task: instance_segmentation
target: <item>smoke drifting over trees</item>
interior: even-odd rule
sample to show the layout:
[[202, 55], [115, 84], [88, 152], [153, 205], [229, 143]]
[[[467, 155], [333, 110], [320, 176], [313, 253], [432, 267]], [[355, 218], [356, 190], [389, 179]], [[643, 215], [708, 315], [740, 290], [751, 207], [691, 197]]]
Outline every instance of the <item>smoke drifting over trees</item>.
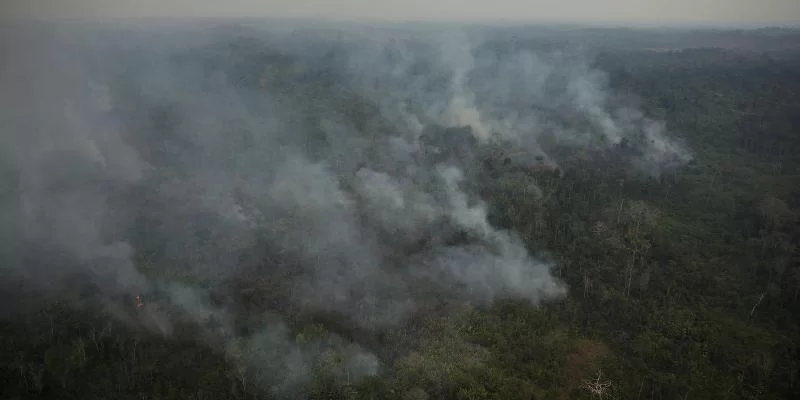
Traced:
[[[266, 385], [281, 391], [308, 376], [317, 359], [332, 351], [342, 354], [342, 376], [356, 377], [380, 372], [379, 351], [342, 332], [298, 342], [286, 322], [299, 314], [325, 314], [370, 334], [403, 323], [420, 310], [442, 302], [485, 306], [500, 298], [522, 298], [535, 304], [565, 295], [565, 286], [551, 274], [552, 261], [531, 253], [517, 234], [491, 225], [482, 193], [496, 184], [492, 172], [496, 148], [525, 152], [509, 162], [527, 169], [543, 163], [552, 166], [586, 148], [608, 152], [642, 173], [654, 176], [691, 160], [688, 150], [667, 135], [661, 122], [652, 121], [609, 90], [602, 71], [595, 70], [580, 52], [504, 47], [471, 32], [358, 29], [335, 31], [294, 30], [131, 31], [59, 27], [45, 32], [23, 32], [4, 43], [1, 150], [4, 181], [2, 263], [4, 278], [22, 281], [32, 297], [47, 293], [65, 297], [76, 307], [102, 308], [117, 319], [169, 336], [185, 334], [187, 326]], [[255, 311], [242, 305], [240, 292], [263, 291], [268, 303]], [[146, 306], [135, 310], [129, 304], [136, 295], [144, 295]]]

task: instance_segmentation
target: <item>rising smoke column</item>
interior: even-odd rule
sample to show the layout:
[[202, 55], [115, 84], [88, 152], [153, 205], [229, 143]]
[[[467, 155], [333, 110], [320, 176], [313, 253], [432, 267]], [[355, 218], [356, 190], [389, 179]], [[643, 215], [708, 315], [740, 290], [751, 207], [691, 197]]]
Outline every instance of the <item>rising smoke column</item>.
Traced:
[[526, 149], [532, 156], [554, 159], [540, 143], [545, 140], [578, 150], [588, 146], [606, 148], [618, 145], [624, 140], [637, 143], [638, 156], [632, 162], [633, 166], [648, 175], [658, 175], [662, 169], [684, 164], [692, 158], [688, 149], [675, 139], [667, 137], [664, 124], [650, 119], [637, 110], [618, 102], [610, 89], [604, 72], [590, 67], [588, 57], [577, 49], [539, 50], [485, 40], [479, 34], [443, 31], [413, 33], [400, 38], [371, 31], [369, 38], [357, 38], [349, 49], [352, 54], [345, 68], [353, 88], [380, 105], [384, 116], [417, 132], [426, 124], [435, 123], [447, 126], [471, 125], [473, 134], [484, 143], [494, 137]]

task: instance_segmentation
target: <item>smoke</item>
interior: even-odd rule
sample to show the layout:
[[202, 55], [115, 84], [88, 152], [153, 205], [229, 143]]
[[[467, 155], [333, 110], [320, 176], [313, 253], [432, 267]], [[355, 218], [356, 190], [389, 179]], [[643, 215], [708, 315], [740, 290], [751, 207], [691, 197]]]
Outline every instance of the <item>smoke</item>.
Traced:
[[640, 171], [656, 177], [665, 169], [684, 164], [693, 158], [688, 149], [674, 139], [667, 137], [664, 124], [647, 118], [641, 112], [628, 106], [610, 91], [605, 73], [591, 67], [585, 51], [570, 49], [547, 50], [485, 39], [479, 34], [469, 35], [460, 31], [418, 33], [415, 37], [402, 38], [372, 31], [367, 45], [353, 45], [351, 61], [347, 66], [352, 85], [363, 95], [382, 105], [382, 114], [418, 133], [424, 125], [434, 123], [446, 126], [470, 126], [477, 139], [485, 143], [496, 137], [527, 150], [531, 157], [540, 156], [554, 162], [559, 160], [543, 144], [548, 142], [577, 149], [588, 147], [612, 148], [623, 142], [637, 142], [637, 155], [629, 161]]
[[[113, 31], [86, 32], [56, 29], [34, 35], [22, 34], [10, 44], [2, 75], [2, 173], [15, 178], [3, 197], [3, 272], [43, 291], [66, 290], [76, 275], [101, 293], [93, 299], [124, 321], [176, 336], [187, 323], [197, 327], [203, 339], [227, 354], [245, 378], [265, 382], [277, 390], [288, 390], [312, 376], [317, 366], [333, 353], [338, 361], [332, 373], [355, 379], [379, 371], [378, 358], [344, 335], [322, 334], [298, 341], [292, 327], [297, 315], [325, 314], [367, 333], [398, 326], [432, 301], [451, 300], [484, 306], [502, 297], [524, 298], [534, 304], [564, 295], [567, 289], [550, 274], [551, 263], [531, 255], [518, 234], [498, 229], [488, 222], [485, 200], [476, 194], [491, 180], [481, 162], [488, 146], [502, 142], [526, 149], [532, 158], [559, 161], [542, 142], [569, 147], [610, 146], [639, 138], [634, 166], [650, 174], [689, 158], [688, 152], [665, 136], [663, 125], [648, 120], [635, 110], [613, 107], [602, 74], [572, 54], [539, 54], [530, 49], [509, 51], [461, 32], [359, 31], [204, 31], [199, 34], [161, 31]], [[246, 312], [242, 293], [259, 293], [270, 305]], [[143, 293], [147, 303], [142, 310], [132, 310], [124, 303]]]
[[142, 278], [130, 260], [133, 250], [125, 241], [117, 239], [121, 233], [113, 227], [115, 220], [110, 203], [119, 190], [142, 179], [148, 167], [133, 150], [124, 144], [112, 123], [99, 116], [106, 102], [92, 90], [90, 72], [78, 65], [61, 46], [34, 43], [30, 46], [12, 49], [3, 66], [2, 114], [5, 128], [2, 136], [3, 168], [15, 178], [5, 198], [7, 205], [2, 211], [17, 223], [4, 227], [16, 231], [19, 239], [39, 243], [43, 249], [56, 248], [69, 250], [57, 268], [31, 263], [44, 271], [15, 263], [10, 264], [18, 272], [34, 276], [46, 273], [55, 280], [75, 270], [75, 262], [92, 271], [88, 275], [98, 280], [100, 284], [128, 288], [142, 284]]

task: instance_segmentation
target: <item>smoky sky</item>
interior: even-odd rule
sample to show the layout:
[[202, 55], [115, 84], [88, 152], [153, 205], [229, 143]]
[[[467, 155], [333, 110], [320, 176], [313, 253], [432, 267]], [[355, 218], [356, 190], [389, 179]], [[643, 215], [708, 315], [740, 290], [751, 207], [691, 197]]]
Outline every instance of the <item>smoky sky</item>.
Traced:
[[165, 17], [169, 18], [192, 17], [314, 17], [344, 19], [411, 20], [501, 20], [567, 22], [666, 22], [679, 23], [683, 22], [734, 23], [779, 21], [796, 22], [800, 20], [800, 3], [794, 0], [612, 0], [569, 0], [565, 1], [543, 0], [503, 0], [493, 1], [471, 0], [464, 1], [446, 0], [431, 2], [416, 0], [343, 0], [335, 1], [313, 0], [271, 0], [267, 1], [245, 0], [233, 0], [222, 3], [208, 0], [109, 0], [39, 0], [21, 1], [17, 0], [6, 6], [6, 14], [47, 18], [60, 17], [95, 18], [100, 17]]

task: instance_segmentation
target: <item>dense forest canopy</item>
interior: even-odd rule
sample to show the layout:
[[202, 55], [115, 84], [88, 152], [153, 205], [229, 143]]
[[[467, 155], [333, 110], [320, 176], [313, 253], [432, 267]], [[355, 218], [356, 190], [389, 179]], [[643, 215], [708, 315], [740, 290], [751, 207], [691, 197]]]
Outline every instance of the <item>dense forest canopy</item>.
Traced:
[[797, 251], [800, 202], [800, 56], [797, 30], [652, 30], [524, 27], [330, 26], [315, 28], [251, 23], [244, 24], [117, 26], [36, 26], [2, 38], [2, 91], [0, 268], [3, 398], [230, 399], [276, 398], [409, 399], [743, 398], [776, 399], [800, 397], [800, 258]]

